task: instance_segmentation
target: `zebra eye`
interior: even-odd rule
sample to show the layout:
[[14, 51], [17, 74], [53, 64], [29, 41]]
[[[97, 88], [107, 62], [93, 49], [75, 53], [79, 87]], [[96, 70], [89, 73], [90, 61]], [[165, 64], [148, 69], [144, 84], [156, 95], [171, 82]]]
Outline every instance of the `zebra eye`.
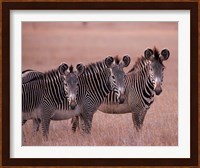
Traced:
[[65, 82], [66, 82], [66, 79], [64, 75], [62, 75], [61, 78], [62, 81]]
[[68, 92], [65, 90], [64, 92], [66, 96], [68, 96]]

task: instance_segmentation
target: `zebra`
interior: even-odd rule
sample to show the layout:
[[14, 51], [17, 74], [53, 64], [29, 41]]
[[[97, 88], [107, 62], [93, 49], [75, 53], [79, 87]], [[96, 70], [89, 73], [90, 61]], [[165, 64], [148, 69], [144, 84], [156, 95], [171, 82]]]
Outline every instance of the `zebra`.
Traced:
[[[162, 90], [163, 74], [165, 66], [163, 65], [163, 61], [167, 60], [170, 55], [169, 49], [163, 49], [160, 53], [155, 46], [153, 50], [149, 48], [144, 51], [144, 56], [140, 57], [135, 64], [131, 70], [126, 74], [125, 79], [125, 102], [122, 104], [117, 103], [116, 95], [113, 91], [108, 94], [104, 101], [98, 109], [102, 112], [110, 114], [117, 114], [132, 113], [132, 119], [135, 127], [138, 132], [142, 127], [146, 113], [149, 108], [154, 101], [154, 94], [159, 95], [161, 94]], [[79, 119], [76, 117], [72, 122], [72, 129], [78, 126]]]
[[[106, 89], [101, 76], [101, 72], [106, 70], [104, 70], [105, 66], [100, 65], [100, 63], [95, 64], [97, 65], [92, 64], [86, 67], [85, 73], [84, 73], [79, 77], [80, 89], [80, 95], [78, 96], [79, 100], [81, 103], [80, 112], [81, 110], [80, 115], [72, 118], [72, 122], [80, 117], [82, 124], [81, 122], [82, 127], [81, 127], [84, 133], [89, 134], [91, 131], [93, 115], [104, 100], [111, 91], [111, 90]], [[118, 57], [117, 55], [114, 59], [109, 58], [111, 63], [112, 62], [113, 62], [110, 67], [111, 74], [112, 78], [114, 78], [116, 84], [117, 90], [112, 90], [116, 96], [116, 102], [120, 104], [124, 103], [125, 97], [124, 91], [125, 93], [124, 84], [125, 86], [124, 79], [125, 73], [123, 69], [123, 68], [128, 66], [130, 63], [130, 56], [126, 55], [122, 58], [121, 62]], [[75, 122], [75, 125], [73, 125], [72, 130], [74, 133], [76, 130], [76, 126], [77, 128], [78, 123]], [[96, 67], [100, 70], [97, 71], [93, 69]], [[97, 73], [95, 75], [94, 71]], [[93, 76], [90, 74], [94, 74]], [[107, 61], [106, 59], [105, 62]]]
[[[32, 119], [33, 121], [33, 132], [39, 129], [39, 122], [43, 123], [42, 124], [43, 135], [47, 141], [48, 140], [49, 126], [50, 122], [49, 118], [53, 116], [57, 111], [65, 111], [70, 109], [74, 109], [76, 105], [76, 97], [78, 86], [78, 76], [84, 72], [85, 68], [83, 64], [78, 64], [76, 67], [78, 72], [73, 72], [73, 66], [69, 66], [69, 73], [67, 70], [69, 65], [62, 63], [58, 68], [58, 69], [50, 71], [43, 73], [36, 71], [28, 70], [23, 72], [22, 77], [22, 125], [24, 125], [26, 121]], [[75, 115], [72, 111], [66, 114], [70, 117], [69, 118]]]

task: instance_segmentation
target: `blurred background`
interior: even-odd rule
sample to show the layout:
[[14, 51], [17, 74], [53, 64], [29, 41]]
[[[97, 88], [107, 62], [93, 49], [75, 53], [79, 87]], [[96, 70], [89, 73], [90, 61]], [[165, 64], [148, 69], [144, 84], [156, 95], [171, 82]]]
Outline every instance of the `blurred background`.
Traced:
[[70, 120], [62, 121], [51, 121], [49, 141], [43, 143], [41, 139], [42, 135], [41, 131], [32, 139], [32, 121], [27, 122], [23, 128], [28, 139], [22, 145], [67, 145], [71, 146], [82, 145], [89, 145], [96, 146], [101, 145], [106, 146], [115, 145], [119, 146], [128, 145], [148, 145], [165, 146], [178, 145], [178, 22], [22, 22], [22, 70], [31, 69], [44, 72], [56, 68], [63, 62], [75, 65], [81, 62], [85, 64], [102, 60], [109, 55], [114, 56], [119, 55], [120, 58], [127, 53], [131, 56], [131, 64], [125, 70], [126, 72], [131, 69], [137, 58], [141, 56], [146, 48], [153, 48], [155, 45], [160, 51], [164, 48], [168, 48], [170, 52], [170, 58], [163, 64], [167, 67], [164, 72], [163, 93], [159, 96], [155, 96], [155, 100], [148, 111], [144, 123], [143, 130], [138, 133], [133, 127], [132, 118], [131, 114], [110, 115], [97, 111], [94, 117], [93, 122], [92, 134], [87, 137], [82, 137], [79, 133], [73, 134], [71, 130]]

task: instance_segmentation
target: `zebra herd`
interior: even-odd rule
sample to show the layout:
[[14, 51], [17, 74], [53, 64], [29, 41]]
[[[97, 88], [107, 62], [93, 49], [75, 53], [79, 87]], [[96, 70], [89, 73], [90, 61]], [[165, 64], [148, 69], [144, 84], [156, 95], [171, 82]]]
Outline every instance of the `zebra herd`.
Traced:
[[126, 54], [121, 60], [117, 57], [108, 56], [104, 60], [93, 63], [87, 65], [79, 64], [76, 65], [76, 71], [72, 65], [68, 67], [67, 63], [63, 63], [56, 69], [44, 73], [32, 70], [27, 70], [22, 72], [22, 125], [24, 125], [27, 120], [33, 120], [33, 135], [39, 130], [40, 122], [42, 126], [43, 135], [46, 140], [48, 139], [50, 120], [66, 120], [72, 118], [72, 129], [74, 133], [79, 125], [83, 133], [87, 134], [91, 133], [93, 115], [98, 109], [104, 113], [115, 114], [132, 113], [132, 119], [137, 132], [141, 129], [147, 111], [154, 100], [154, 94], [159, 95], [162, 91], [163, 73], [165, 66], [163, 65], [163, 61], [167, 60], [170, 54], [169, 50], [163, 49], [160, 53], [154, 46], [154, 49], [146, 49], [143, 56], [138, 59], [132, 69], [127, 73], [124, 72], [124, 67], [126, 67], [130, 64], [131, 58]]

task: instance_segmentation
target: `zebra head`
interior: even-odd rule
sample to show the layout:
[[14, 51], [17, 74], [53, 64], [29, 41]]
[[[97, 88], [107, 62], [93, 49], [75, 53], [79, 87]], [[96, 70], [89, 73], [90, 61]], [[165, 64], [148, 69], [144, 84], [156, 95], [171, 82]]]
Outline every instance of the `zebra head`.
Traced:
[[163, 73], [165, 66], [163, 65], [163, 61], [167, 60], [169, 58], [170, 54], [169, 50], [167, 49], [163, 49], [160, 53], [156, 48], [152, 49], [154, 50], [150, 49], [145, 50], [144, 55], [146, 59], [150, 61], [150, 66], [149, 68], [150, 72], [151, 80], [154, 86], [154, 90], [157, 96], [158, 95], [162, 92], [162, 87], [163, 77]]
[[111, 66], [111, 72], [112, 76], [114, 79], [116, 84], [117, 92], [117, 99], [119, 104], [120, 104], [124, 103], [125, 97], [125, 83], [124, 81], [125, 73], [123, 69], [123, 68], [128, 66], [130, 63], [130, 57], [127, 55], [126, 55], [122, 58], [121, 62], [117, 56], [113, 59], [115, 60], [114, 62]]
[[[62, 77], [63, 75], [64, 87], [65, 93], [69, 103], [69, 107], [70, 106], [72, 110], [75, 109], [75, 108], [77, 104], [77, 100], [78, 84], [78, 76], [82, 74], [84, 72], [85, 68], [83, 64], [77, 64], [76, 68], [77, 70], [78, 71], [74, 71], [74, 69], [72, 65], [69, 68], [65, 65], [67, 64], [61, 64], [61, 72], [60, 70]], [[68, 68], [68, 72], [67, 70]]]

